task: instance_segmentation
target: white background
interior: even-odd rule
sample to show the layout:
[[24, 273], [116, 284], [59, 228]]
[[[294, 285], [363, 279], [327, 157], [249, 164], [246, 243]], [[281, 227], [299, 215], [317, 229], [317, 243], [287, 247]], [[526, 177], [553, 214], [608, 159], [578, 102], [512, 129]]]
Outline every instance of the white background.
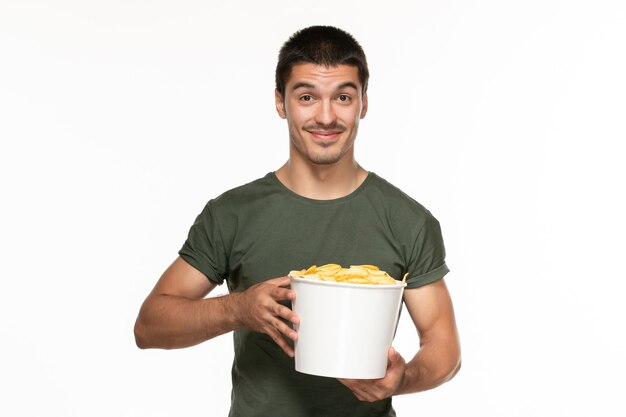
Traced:
[[[230, 335], [181, 351], [138, 350], [131, 331], [141, 302], [180, 248], [194, 219], [207, 200], [279, 167], [287, 158], [286, 126], [273, 109], [273, 72], [279, 47], [293, 31], [312, 24], [335, 24], [353, 33], [367, 52], [371, 73], [368, 116], [362, 121], [356, 159], [426, 205], [442, 223], [451, 271], [447, 278], [454, 300], [463, 347], [463, 369], [453, 381], [432, 391], [395, 399], [398, 416], [625, 416], [623, 376], [626, 372], [623, 292], [624, 270], [624, 153], [617, 143], [626, 139], [626, 7], [622, 1], [433, 1], [368, 3], [361, 1], [175, 1], [54, 1], [0, 0], [0, 249], [1, 299], [0, 416], [226, 416], [229, 402], [232, 344]], [[408, 358], [414, 353], [417, 340], [409, 322], [401, 322], [395, 347]]]

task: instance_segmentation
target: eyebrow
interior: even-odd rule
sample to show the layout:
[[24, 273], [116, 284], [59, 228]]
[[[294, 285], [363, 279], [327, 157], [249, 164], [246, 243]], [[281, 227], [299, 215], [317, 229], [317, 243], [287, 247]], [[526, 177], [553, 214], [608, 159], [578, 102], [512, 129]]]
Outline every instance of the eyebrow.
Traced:
[[315, 88], [313, 84], [308, 83], [304, 82], [298, 82], [291, 88], [294, 90], [296, 90], [302, 88], [309, 88], [311, 89]]
[[341, 84], [338, 87], [338, 89], [342, 89], [348, 87], [358, 91], [358, 89], [357, 85], [353, 82], [349, 81]]
[[[292, 88], [292, 90], [296, 90], [301, 88], [305, 88], [314, 89], [315, 87], [314, 85], [306, 82], [296, 82]], [[350, 81], [341, 84], [336, 88], [339, 90], [348, 87], [358, 91], [358, 87], [354, 82]]]

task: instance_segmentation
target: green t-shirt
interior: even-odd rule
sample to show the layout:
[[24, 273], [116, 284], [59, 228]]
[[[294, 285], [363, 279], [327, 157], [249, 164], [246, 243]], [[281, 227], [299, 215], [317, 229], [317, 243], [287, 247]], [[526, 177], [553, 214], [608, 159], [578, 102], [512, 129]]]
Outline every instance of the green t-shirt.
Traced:
[[[287, 275], [290, 270], [331, 263], [344, 265], [375, 264], [399, 280], [408, 271], [407, 288], [416, 288], [440, 279], [448, 272], [443, 241], [438, 221], [421, 205], [377, 175], [370, 173], [358, 189], [344, 197], [332, 200], [315, 200], [299, 196], [284, 186], [272, 172], [264, 177], [227, 192], [209, 202], [191, 227], [188, 238], [179, 253], [182, 258], [217, 284], [227, 283], [229, 291], [241, 291], [264, 280]], [[396, 416], [389, 399], [371, 403], [358, 401], [352, 393], [334, 378], [320, 377], [296, 372], [293, 358], [288, 357], [267, 335], [242, 329], [234, 330], [234, 360], [232, 371], [231, 417], [267, 417]]]

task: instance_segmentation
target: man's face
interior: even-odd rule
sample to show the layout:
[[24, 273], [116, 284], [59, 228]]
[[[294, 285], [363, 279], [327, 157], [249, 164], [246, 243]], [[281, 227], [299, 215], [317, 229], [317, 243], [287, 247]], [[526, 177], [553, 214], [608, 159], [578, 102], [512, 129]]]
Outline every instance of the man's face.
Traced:
[[362, 87], [359, 80], [357, 67], [345, 65], [326, 67], [308, 63], [293, 66], [290, 77], [285, 87], [285, 98], [276, 91], [276, 106], [279, 116], [287, 120], [290, 137], [290, 157], [303, 159], [314, 164], [332, 164], [337, 162], [349, 153], [353, 154], [353, 144], [357, 134], [359, 120], [365, 116], [367, 109], [367, 96], [362, 94]]

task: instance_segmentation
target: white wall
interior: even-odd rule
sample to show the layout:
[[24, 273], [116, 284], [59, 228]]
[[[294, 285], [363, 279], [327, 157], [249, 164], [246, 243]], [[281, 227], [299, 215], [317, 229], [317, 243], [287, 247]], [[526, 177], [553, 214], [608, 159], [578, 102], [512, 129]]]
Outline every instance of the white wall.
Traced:
[[[195, 216], [209, 198], [277, 168], [287, 158], [287, 130], [273, 109], [273, 71], [279, 46], [295, 30], [313, 24], [333, 24], [352, 32], [365, 48], [371, 65], [370, 110], [361, 127], [356, 157], [366, 167], [391, 181], [430, 208], [442, 223], [452, 272], [447, 279], [455, 304], [463, 344], [464, 368], [452, 382], [435, 390], [394, 400], [399, 416], [481, 415], [486, 416], [624, 416], [626, 409], [617, 396], [623, 391], [626, 342], [623, 326], [624, 183], [624, 152], [626, 101], [626, 7], [622, 1], [433, 1], [368, 3], [361, 1], [229, 1], [56, 1], [0, 0], [0, 249], [1, 299], [0, 414], [14, 416], [226, 416], [229, 400], [231, 340], [227, 335], [196, 347], [177, 351], [141, 351], [135, 347], [131, 329], [141, 302], [165, 267], [174, 259]], [[417, 340], [409, 323], [403, 320], [395, 345], [406, 356], [412, 355]]]

